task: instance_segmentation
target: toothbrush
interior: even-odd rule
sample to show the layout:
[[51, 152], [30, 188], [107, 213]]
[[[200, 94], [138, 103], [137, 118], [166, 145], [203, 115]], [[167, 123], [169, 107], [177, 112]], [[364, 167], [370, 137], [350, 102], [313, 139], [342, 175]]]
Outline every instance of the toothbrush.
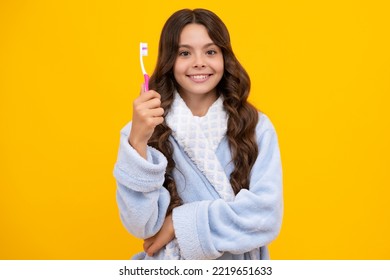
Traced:
[[144, 76], [144, 87], [145, 91], [148, 91], [149, 89], [149, 77], [145, 69], [143, 61], [143, 57], [148, 55], [148, 47], [147, 43], [142, 43], [141, 41], [140, 46], [140, 61], [142, 72]]

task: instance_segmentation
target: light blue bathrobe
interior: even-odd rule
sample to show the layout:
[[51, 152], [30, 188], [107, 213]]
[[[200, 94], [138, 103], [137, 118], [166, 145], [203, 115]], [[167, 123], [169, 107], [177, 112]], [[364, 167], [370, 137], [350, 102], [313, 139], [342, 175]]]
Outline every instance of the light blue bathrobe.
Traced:
[[[182, 258], [198, 260], [203, 259], [269, 259], [267, 245], [278, 236], [281, 226], [283, 210], [282, 173], [280, 154], [277, 137], [274, 127], [267, 116], [260, 113], [256, 131], [257, 142], [259, 147], [259, 154], [251, 172], [249, 190], [243, 189], [238, 193], [233, 202], [226, 202], [220, 197], [213, 187], [177, 143], [173, 137], [169, 139], [173, 145], [174, 151], [173, 158], [176, 164], [173, 174], [179, 194], [184, 204], [173, 210], [173, 222], [175, 234]], [[164, 177], [167, 161], [163, 154], [151, 147], [147, 149], [147, 160], [141, 157], [128, 143], [128, 139], [131, 126], [131, 122], [121, 130], [120, 146], [117, 161], [114, 168], [114, 175], [117, 181], [117, 200], [121, 219], [124, 225], [131, 234], [141, 239], [145, 239], [155, 235], [160, 229], [164, 221], [170, 200], [170, 196], [167, 190], [163, 187]], [[225, 170], [228, 178], [233, 169], [230, 152], [226, 136], [217, 148], [216, 154]], [[144, 252], [136, 255], [133, 259], [148, 259]], [[164, 258], [164, 248], [152, 258]]]

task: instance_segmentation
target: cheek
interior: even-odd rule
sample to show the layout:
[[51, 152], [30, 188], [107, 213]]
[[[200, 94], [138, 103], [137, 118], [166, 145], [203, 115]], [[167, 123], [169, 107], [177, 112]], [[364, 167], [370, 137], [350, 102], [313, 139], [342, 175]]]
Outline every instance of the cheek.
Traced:
[[214, 65], [215, 69], [218, 69], [218, 71], [222, 71], [223, 73], [224, 69], [224, 59], [222, 55], [221, 54], [218, 58], [218, 59], [215, 60]]
[[220, 59], [222, 60], [218, 61], [218, 62], [215, 66], [215, 68], [217, 71], [222, 73], [223, 75], [224, 69], [224, 62], [222, 58]]
[[183, 64], [176, 61], [173, 67], [173, 72], [175, 77], [177, 76], [175, 75], [182, 74], [184, 70], [182, 69], [184, 69]]

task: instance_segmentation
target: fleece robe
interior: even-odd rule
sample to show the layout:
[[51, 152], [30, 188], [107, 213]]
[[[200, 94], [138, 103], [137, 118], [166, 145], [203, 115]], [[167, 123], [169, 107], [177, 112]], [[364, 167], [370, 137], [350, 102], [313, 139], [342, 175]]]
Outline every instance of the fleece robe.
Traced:
[[[276, 238], [280, 231], [283, 212], [282, 169], [278, 142], [276, 132], [269, 118], [261, 112], [256, 129], [256, 136], [259, 152], [257, 159], [251, 171], [249, 189], [243, 189], [235, 196], [233, 201], [227, 201], [223, 200], [201, 171], [195, 165], [173, 137], [169, 138], [174, 150], [173, 156], [176, 166], [173, 173], [179, 195], [184, 204], [175, 208], [172, 215], [176, 241], [180, 249], [180, 258], [197, 260], [204, 259], [269, 259], [267, 245]], [[114, 173], [117, 183], [117, 202], [122, 222], [128, 231], [133, 235], [141, 239], [145, 239], [155, 235], [160, 229], [165, 219], [170, 200], [170, 195], [163, 185], [167, 161], [163, 154], [150, 146], [147, 149], [147, 160], [140, 156], [131, 146], [128, 141], [131, 125], [131, 121], [121, 130], [119, 151], [117, 161], [114, 167]], [[226, 135], [221, 141], [215, 153], [229, 178], [234, 167]], [[164, 259], [165, 251], [171, 249], [167, 246], [159, 251], [154, 257], [150, 258], [142, 252], [132, 257], [136, 259]]]

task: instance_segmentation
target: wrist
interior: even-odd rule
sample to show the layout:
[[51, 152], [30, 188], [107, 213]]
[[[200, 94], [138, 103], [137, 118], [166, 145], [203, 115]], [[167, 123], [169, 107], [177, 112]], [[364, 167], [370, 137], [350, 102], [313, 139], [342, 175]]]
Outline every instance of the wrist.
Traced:
[[147, 142], [141, 141], [137, 141], [137, 140], [130, 137], [129, 137], [128, 141], [131, 146], [137, 151], [139, 155], [143, 157], [145, 159], [147, 159]]

